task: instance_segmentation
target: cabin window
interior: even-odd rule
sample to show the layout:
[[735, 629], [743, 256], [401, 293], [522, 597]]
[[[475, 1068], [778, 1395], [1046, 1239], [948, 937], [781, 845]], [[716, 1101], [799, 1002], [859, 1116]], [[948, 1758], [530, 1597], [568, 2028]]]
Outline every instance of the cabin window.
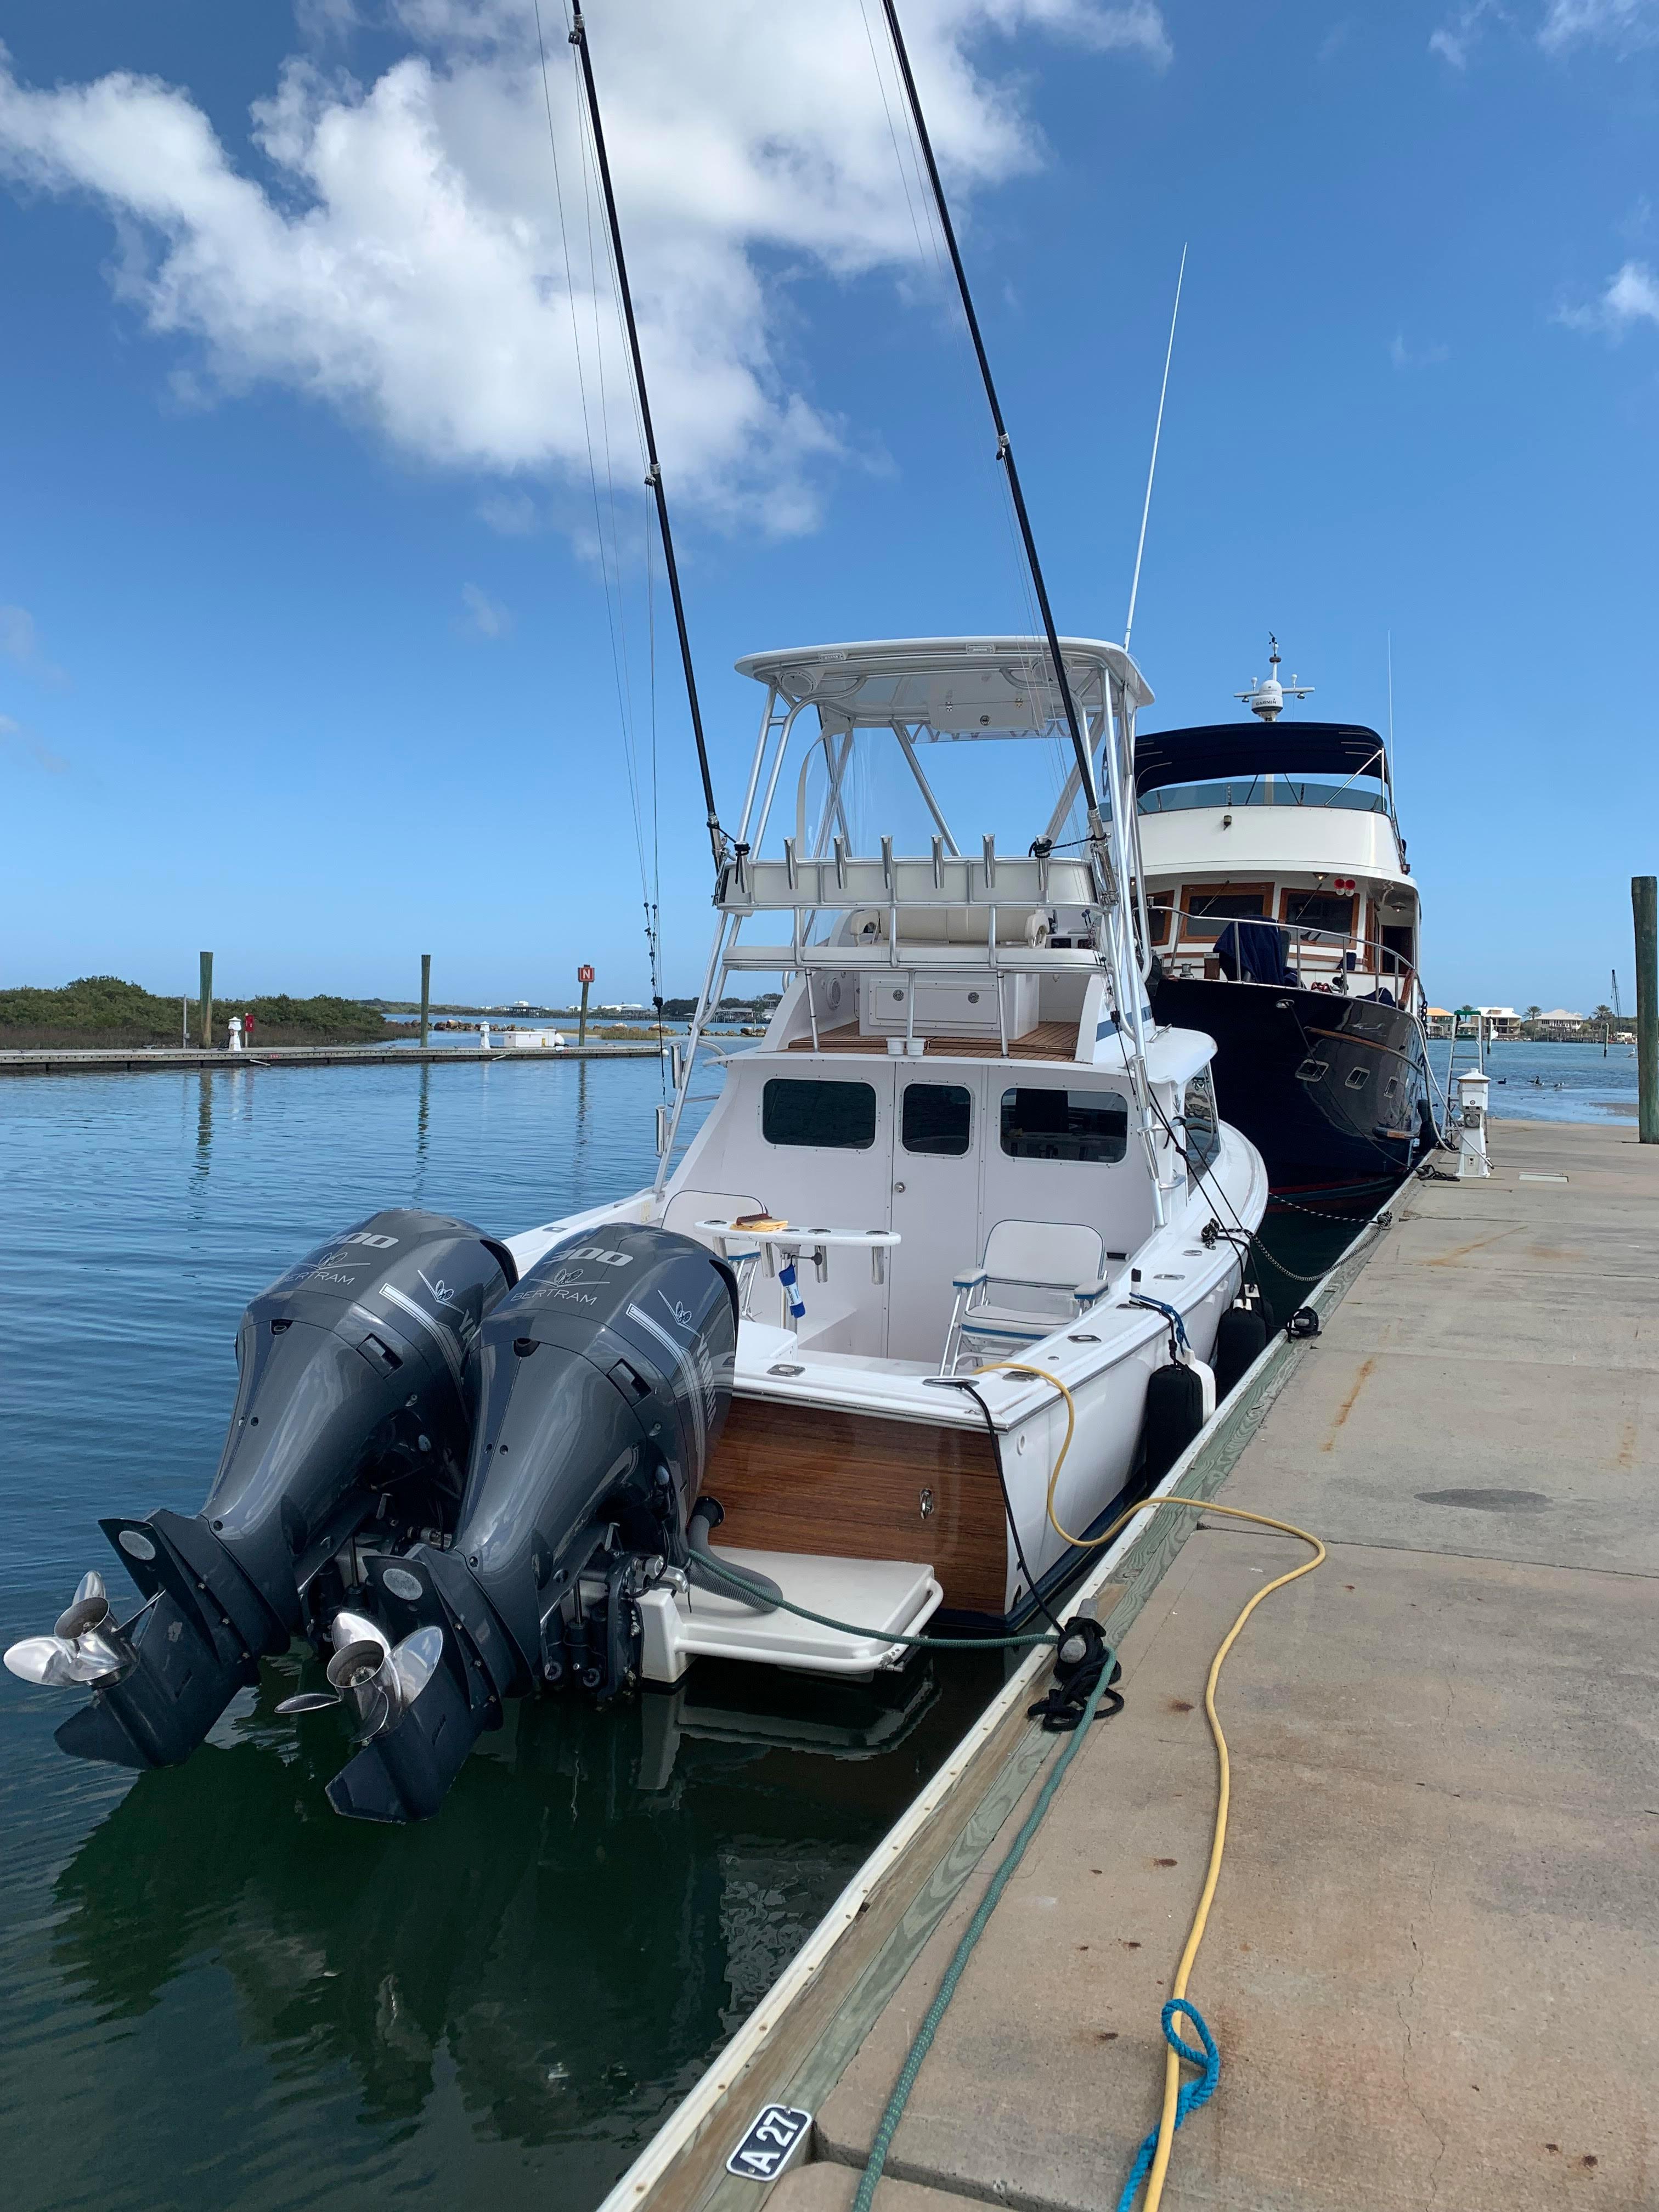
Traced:
[[1125, 1158], [1127, 1143], [1127, 1105], [1123, 1097], [1114, 1092], [1018, 1087], [1003, 1092], [1000, 1110], [1000, 1138], [1003, 1152], [1015, 1158], [1087, 1163], [1115, 1163]]
[[1212, 1164], [1221, 1146], [1212, 1073], [1207, 1069], [1189, 1079], [1185, 1088], [1182, 1112], [1185, 1127], [1185, 1147], [1190, 1168], [1194, 1174]]
[[1148, 900], [1148, 922], [1149, 941], [1152, 946], [1161, 946], [1169, 942], [1170, 921], [1175, 896], [1173, 890], [1150, 893]]
[[1291, 890], [1285, 892], [1283, 920], [1289, 925], [1324, 933], [1313, 940], [1317, 945], [1334, 939], [1346, 939], [1353, 933], [1354, 899], [1321, 892]]
[[1414, 933], [1412, 926], [1384, 924], [1381, 931], [1381, 939], [1385, 957], [1382, 963], [1384, 974], [1391, 976], [1403, 974], [1413, 966], [1414, 956]]
[[1264, 918], [1267, 910], [1267, 887], [1231, 886], [1216, 889], [1188, 887], [1186, 892], [1187, 919], [1182, 933], [1192, 939], [1215, 939], [1228, 920]]
[[969, 1150], [971, 1129], [971, 1095], [965, 1085], [914, 1082], [903, 1089], [901, 1130], [902, 1149], [914, 1153], [960, 1158]]
[[763, 1136], [773, 1145], [834, 1149], [869, 1149], [874, 1143], [877, 1119], [876, 1091], [866, 1083], [777, 1079], [767, 1081], [763, 1091]]

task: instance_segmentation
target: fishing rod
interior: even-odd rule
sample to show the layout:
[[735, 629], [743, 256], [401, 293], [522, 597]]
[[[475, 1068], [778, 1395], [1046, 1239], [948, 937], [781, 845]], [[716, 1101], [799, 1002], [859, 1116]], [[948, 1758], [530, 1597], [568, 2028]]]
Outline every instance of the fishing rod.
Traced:
[[647, 485], [653, 493], [678, 639], [683, 671], [706, 805], [707, 823], [716, 868], [723, 860], [727, 842], [718, 817], [660, 463], [657, 451], [640, 344], [591, 57], [580, 0], [573, 0], [570, 43], [577, 51], [606, 213], [617, 285], [629, 348], [648, 466]]
[[1005, 468], [1023, 544], [1060, 693], [1092, 837], [1104, 838], [1091, 757], [1067, 672], [1062, 659], [1053, 614], [1013, 453], [919, 97], [894, 0], [883, 0], [884, 10], [960, 296], [997, 436], [997, 458]]
[[1184, 244], [1178, 274], [1153, 439], [1138, 544], [1124, 631], [1124, 649], [1127, 653], [1137, 600], [1157, 465], [1188, 250]]

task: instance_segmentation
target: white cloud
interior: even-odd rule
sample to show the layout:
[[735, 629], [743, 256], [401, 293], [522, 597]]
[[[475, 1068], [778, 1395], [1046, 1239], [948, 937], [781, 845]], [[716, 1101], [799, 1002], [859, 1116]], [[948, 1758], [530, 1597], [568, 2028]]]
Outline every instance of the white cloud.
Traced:
[[0, 652], [38, 681], [55, 685], [67, 682], [63, 671], [54, 665], [42, 652], [35, 621], [28, 611], [16, 605], [0, 605]]
[[1429, 49], [1460, 72], [1467, 69], [1471, 53], [1483, 34], [1488, 19], [1506, 20], [1497, 0], [1468, 0], [1447, 21], [1431, 33], [1428, 42]]
[[[1151, 0], [1120, 0], [1120, 4], [1101, 5], [1095, 0], [1027, 0], [1024, 11], [1027, 20], [1097, 51], [1127, 51], [1139, 52], [1161, 67], [1173, 60], [1173, 47], [1159, 7]], [[1018, 15], [1018, 9], [998, 9], [999, 15]]]
[[1549, 0], [1538, 38], [1547, 51], [1558, 51], [1580, 42], [1603, 43], [1624, 52], [1659, 40], [1659, 0]]
[[467, 612], [461, 627], [466, 635], [495, 641], [510, 635], [515, 621], [509, 610], [490, 599], [480, 586], [469, 581], [462, 586], [461, 598]]
[[1659, 325], [1659, 276], [1644, 263], [1627, 260], [1608, 281], [1598, 300], [1589, 305], [1563, 307], [1557, 318], [1570, 327], [1602, 332], [1616, 340], [1641, 321]]
[[1390, 342], [1389, 349], [1391, 361], [1396, 369], [1404, 370], [1443, 365], [1449, 357], [1449, 349], [1442, 343], [1414, 347], [1407, 343], [1402, 332], [1397, 332]]
[[27, 753], [46, 773], [56, 775], [66, 773], [69, 763], [50, 750], [27, 727], [5, 714], [0, 713], [0, 748], [20, 750]]
[[534, 501], [523, 491], [509, 491], [489, 495], [479, 501], [476, 510], [478, 519], [498, 534], [509, 537], [523, 537], [534, 534], [540, 526], [540, 519]]
[[[33, 188], [91, 196], [117, 227], [116, 288], [155, 334], [182, 341], [182, 389], [198, 395], [275, 382], [345, 411], [422, 461], [475, 471], [586, 477], [590, 430], [599, 462], [626, 476], [638, 459], [621, 343], [608, 294], [601, 214], [589, 195], [562, 10], [544, 7], [556, 180], [532, 16], [521, 0], [392, 0], [414, 49], [367, 86], [296, 58], [252, 116], [268, 184], [236, 163], [188, 92], [125, 72], [46, 90], [20, 85], [0, 55], [0, 168]], [[891, 134], [900, 100], [873, 0], [864, 0], [887, 82], [884, 105], [862, 17], [848, 0], [809, 6], [740, 0], [713, 11], [673, 0], [613, 0], [590, 33], [665, 466], [674, 494], [715, 519], [786, 532], [812, 526], [823, 466], [842, 451], [842, 432], [811, 404], [809, 366], [790, 359], [785, 273], [805, 267], [843, 281], [917, 266], [918, 179], [902, 184]], [[907, 31], [939, 155], [957, 204], [1037, 163], [1042, 146], [1016, 87], [982, 66], [990, 40], [1037, 30], [1076, 45], [1167, 62], [1169, 37], [1152, 0], [912, 0]], [[349, 9], [323, 9], [331, 30], [349, 23]]]

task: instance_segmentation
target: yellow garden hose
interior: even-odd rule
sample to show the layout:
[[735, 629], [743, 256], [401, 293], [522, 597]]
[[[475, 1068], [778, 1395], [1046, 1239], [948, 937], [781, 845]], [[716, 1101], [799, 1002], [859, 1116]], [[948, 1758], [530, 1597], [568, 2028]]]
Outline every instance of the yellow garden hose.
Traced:
[[[1030, 1364], [1006, 1362], [997, 1365], [1047, 1381], [1061, 1394], [1066, 1407], [1067, 1430], [1048, 1481], [1046, 1510], [1050, 1524], [1066, 1544], [1086, 1549], [1104, 1547], [1134, 1516], [1167, 1505], [1224, 1516], [1291, 1535], [1311, 1547], [1314, 1557], [1255, 1592], [1238, 1614], [1212, 1658], [1206, 1683], [1205, 1709], [1218, 1756], [1218, 1778], [1216, 1815], [1207, 1872], [1173, 1983], [1172, 2002], [1184, 1999], [1216, 1891], [1225, 1848], [1231, 1797], [1231, 1772], [1228, 1747], [1215, 1705], [1216, 1688], [1224, 1663], [1253, 1611], [1273, 1592], [1316, 1569], [1328, 1555], [1319, 1538], [1294, 1524], [1262, 1514], [1176, 1494], [1148, 1497], [1127, 1509], [1098, 1536], [1084, 1538], [1066, 1529], [1056, 1516], [1054, 1501], [1059, 1474], [1075, 1432], [1075, 1408], [1071, 1392], [1059, 1377]], [[1147, 2181], [1141, 2212], [1158, 2212], [1172, 2145], [1181, 2083], [1179, 2055], [1173, 2046], [1166, 2051], [1164, 2090], [1157, 2147]]]

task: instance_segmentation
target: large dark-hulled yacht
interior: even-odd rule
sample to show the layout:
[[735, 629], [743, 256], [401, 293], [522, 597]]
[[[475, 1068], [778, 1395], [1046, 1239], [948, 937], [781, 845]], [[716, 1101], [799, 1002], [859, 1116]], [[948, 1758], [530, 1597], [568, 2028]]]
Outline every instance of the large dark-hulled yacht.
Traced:
[[1271, 641], [1268, 678], [1238, 696], [1255, 718], [1138, 735], [1135, 751], [1139, 839], [1154, 963], [1152, 1003], [1157, 1023], [1206, 1032], [1217, 1041], [1216, 1083], [1222, 1110], [1261, 1151], [1275, 1196], [1358, 1211], [1375, 1202], [1412, 1167], [1433, 1132], [1422, 1026], [1419, 897], [1396, 817], [1388, 747], [1377, 732], [1358, 724], [1279, 720], [1286, 696], [1306, 698], [1311, 687], [1280, 684], [1277, 641]]

